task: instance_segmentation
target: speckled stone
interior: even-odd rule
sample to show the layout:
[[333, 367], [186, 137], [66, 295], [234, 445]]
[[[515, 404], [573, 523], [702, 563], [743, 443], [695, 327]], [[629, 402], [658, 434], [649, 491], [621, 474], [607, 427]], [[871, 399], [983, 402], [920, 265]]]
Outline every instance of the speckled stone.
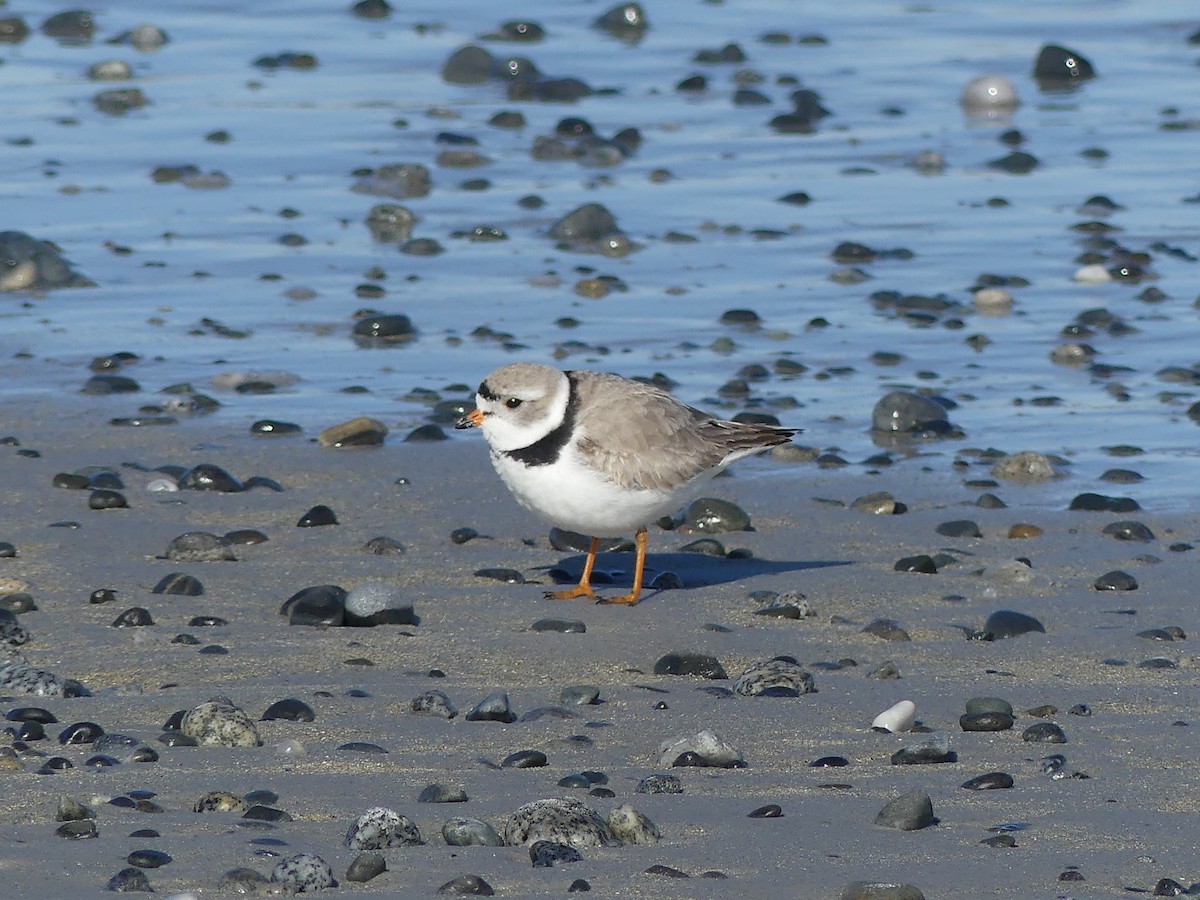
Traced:
[[256, 747], [263, 744], [254, 723], [244, 711], [221, 697], [201, 704], [187, 712], [181, 721], [180, 730], [183, 734], [194, 738], [200, 746]]
[[780, 656], [768, 660], [752, 664], [737, 678], [733, 686], [734, 692], [742, 696], [797, 696], [815, 691], [813, 676], [802, 668], [796, 660], [790, 657]]
[[311, 853], [299, 853], [279, 861], [272, 870], [270, 881], [287, 887], [298, 893], [302, 893], [336, 887], [338, 884], [328, 863], [320, 857]]
[[542, 840], [578, 847], [597, 847], [612, 846], [618, 843], [607, 823], [593, 810], [579, 800], [567, 798], [538, 800], [521, 806], [509, 816], [503, 831], [505, 844], [511, 846], [529, 846]]
[[661, 831], [651, 820], [631, 805], [625, 804], [610, 811], [607, 817], [607, 823], [614, 837], [619, 841], [626, 844], [654, 844], [661, 840]]
[[431, 690], [421, 694], [411, 700], [411, 708], [414, 713], [431, 715], [451, 719], [457, 715], [458, 709], [444, 692], [437, 690]]

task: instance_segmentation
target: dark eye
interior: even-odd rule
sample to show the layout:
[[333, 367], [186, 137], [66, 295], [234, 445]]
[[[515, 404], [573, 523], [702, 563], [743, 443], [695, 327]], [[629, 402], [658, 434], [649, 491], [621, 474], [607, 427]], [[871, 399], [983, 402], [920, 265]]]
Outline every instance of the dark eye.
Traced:
[[510, 397], [505, 402], [505, 406], [509, 409], [516, 409], [521, 406], [523, 402], [520, 398]]

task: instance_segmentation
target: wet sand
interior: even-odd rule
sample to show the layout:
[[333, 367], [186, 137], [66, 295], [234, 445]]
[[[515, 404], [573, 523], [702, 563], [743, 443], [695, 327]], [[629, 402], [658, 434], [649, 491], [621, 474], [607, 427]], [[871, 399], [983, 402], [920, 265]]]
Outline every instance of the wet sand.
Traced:
[[[1194, 552], [1167, 549], [1198, 537], [1197, 514], [1051, 512], [1037, 504], [1048, 487], [999, 486], [1008, 509], [982, 510], [957, 476], [913, 458], [874, 473], [758, 459], [742, 463], [710, 492], [746, 508], [757, 530], [716, 537], [752, 559], [716, 559], [677, 552], [693, 536], [652, 530], [650, 567], [676, 571], [688, 588], [651, 593], [634, 609], [543, 599], [547, 568], [580, 560], [550, 549], [543, 526], [516, 506], [490, 468], [482, 439], [408, 444], [395, 432], [381, 448], [334, 452], [309, 439], [255, 439], [218, 418], [133, 430], [108, 426], [121, 401], [54, 405], [17, 398], [0, 413], [0, 432], [21, 442], [0, 448], [5, 528], [18, 556], [0, 560], [0, 577], [24, 580], [39, 609], [19, 616], [33, 637], [22, 649], [32, 665], [84, 683], [91, 698], [9, 697], [4, 709], [42, 705], [59, 719], [10, 772], [0, 814], [0, 865], [11, 897], [96, 895], [139, 847], [163, 850], [174, 860], [146, 873], [156, 893], [213, 893], [222, 873], [242, 865], [268, 875], [278, 858], [307, 850], [329, 861], [344, 893], [422, 897], [461, 873], [477, 873], [501, 896], [558, 896], [581, 877], [602, 897], [835, 897], [853, 879], [910, 882], [930, 897], [1118, 896], [1170, 876], [1186, 886], [1199, 879], [1194, 846], [1200, 791], [1195, 765]], [[558, 795], [578, 797], [602, 813], [629, 802], [662, 829], [658, 845], [585, 850], [583, 862], [533, 869], [526, 848], [447, 847], [439, 831], [450, 816], [477, 817], [499, 828], [518, 805]], [[373, 579], [398, 585], [413, 603], [420, 625], [343, 628], [290, 627], [278, 607], [304, 586], [333, 583], [348, 589]], [[156, 739], [169, 715], [223, 695], [256, 719], [274, 701], [293, 697], [313, 706], [315, 722], [258, 722], [264, 745], [254, 749], [166, 747]], [[718, 696], [703, 689], [732, 683], [652, 674], [655, 660], [677, 650], [712, 654], [733, 679], [751, 664], [787, 653], [813, 673], [818, 692], [792, 698]], [[414, 715], [411, 698], [430, 689], [444, 690], [463, 713], [493, 691], [507, 691], [516, 714], [558, 704], [562, 687], [598, 685], [601, 703], [574, 709], [579, 718], [500, 724]], [[427, 845], [384, 850], [388, 871], [364, 885], [347, 883], [346, 828], [376, 804], [390, 807], [418, 824]], [[684, 794], [636, 794], [637, 781], [658, 771], [657, 745], [710, 727], [742, 752], [745, 769], [676, 768]], [[286, 491], [152, 493], [130, 463], [218, 464], [242, 479], [259, 473], [281, 482]], [[873, 716], [900, 699], [913, 699], [921, 724], [948, 733], [957, 762], [894, 767], [889, 756], [922, 736], [873, 733]], [[86, 768], [89, 747], [58, 745], [59, 730], [85, 719], [156, 746], [160, 761]], [[237, 549], [234, 562], [179, 563], [158, 558], [179, 533], [259, 528], [270, 540]], [[191, 804], [208, 791], [274, 791], [293, 821], [249, 829], [232, 813], [193, 813]], [[90, 511], [86, 492], [52, 488], [55, 473], [105, 465], [121, 473], [130, 509]], [[938, 825], [909, 833], [876, 827], [874, 815], [888, 800], [916, 788], [929, 793]], [[964, 734], [957, 722], [969, 697], [1006, 698], [1017, 711], [1012, 731]], [[1036, 615], [1047, 631], [993, 642], [965, 640], [997, 608]], [[56, 836], [55, 810], [65, 794], [95, 809], [99, 838], [72, 842]], [[797, 620], [763, 617], [750, 591], [802, 591], [817, 615]], [[961, 559], [933, 576], [892, 571], [899, 557], [946, 550]], [[195, 575], [206, 589], [199, 598], [150, 594], [153, 584], [173, 570]], [[556, 786], [561, 777], [588, 769], [607, 773], [613, 800]], [[878, 518], [847, 508], [853, 498], [890, 490], [909, 512]], [[985, 566], [1019, 557], [1030, 560], [1034, 579], [1017, 585], [975, 574]], [[1116, 541], [1101, 529], [1120, 518], [1143, 521], [1157, 536], [1151, 543]], [[418, 804], [417, 795], [433, 781], [465, 787], [465, 804]], [[117, 808], [106, 801], [136, 789], [153, 791], [158, 815]], [[1044, 720], [1062, 725], [1066, 744], [1025, 743], [1022, 730]], [[1094, 578], [1119, 568], [1138, 579], [1136, 592], [1098, 592]], [[962, 781], [995, 770], [1014, 777], [1010, 790], [964, 791]], [[500, 760], [523, 748], [546, 752], [545, 768], [497, 769]], [[861, 630], [880, 616], [896, 620], [912, 641], [883, 641]], [[329, 504], [341, 524], [300, 530], [296, 520], [315, 504]], [[981, 539], [942, 538], [934, 527], [955, 518], [977, 521]], [[587, 633], [537, 633], [528, 626], [545, 617], [581, 620]], [[535, 584], [501, 584], [472, 574], [495, 565], [516, 568]], [[150, 610], [152, 626], [114, 629], [109, 623], [132, 605]], [[1089, 778], [1052, 779], [1041, 767], [1053, 752]], [[381, 534], [402, 542], [403, 556], [371, 556], [362, 545]], [[1012, 849], [980, 844], [1004, 823], [1023, 823]], [[1190, 639], [1162, 644], [1135, 636], [1141, 630], [1175, 625]], [[625, 585], [631, 555], [606, 554], [599, 566]], [[67, 757], [75, 768], [40, 776], [38, 752]], [[1024, 521], [1045, 529], [1038, 539], [1010, 540], [1008, 528]], [[349, 740], [379, 744], [386, 756], [337, 750]], [[782, 818], [751, 819], [746, 814], [769, 802], [782, 807]], [[457, 546], [448, 534], [463, 525], [487, 535]], [[899, 668], [898, 681], [866, 676], [889, 659]], [[645, 874], [656, 863], [690, 874], [687, 880]], [[846, 757], [845, 769], [808, 766], [827, 754]], [[220, 615], [227, 626], [188, 627], [196, 615]], [[117, 591], [115, 603], [88, 603], [99, 587]], [[1145, 668], [1140, 662], [1160, 655], [1177, 668]], [[1047, 703], [1059, 711], [1046, 720], [1026, 711]], [[198, 645], [171, 643], [183, 631], [198, 636]], [[1072, 866], [1086, 881], [1057, 881]], [[286, 845], [252, 845], [266, 836]]]

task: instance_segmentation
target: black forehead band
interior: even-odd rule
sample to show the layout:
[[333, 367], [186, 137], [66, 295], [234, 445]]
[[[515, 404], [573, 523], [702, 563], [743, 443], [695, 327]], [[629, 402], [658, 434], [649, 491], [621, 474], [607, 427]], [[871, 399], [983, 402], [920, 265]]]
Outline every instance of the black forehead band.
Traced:
[[491, 389], [486, 380], [484, 380], [480, 385], [478, 389], [478, 395], [484, 399], [490, 401], [494, 401], [500, 399], [499, 395], [497, 394]]

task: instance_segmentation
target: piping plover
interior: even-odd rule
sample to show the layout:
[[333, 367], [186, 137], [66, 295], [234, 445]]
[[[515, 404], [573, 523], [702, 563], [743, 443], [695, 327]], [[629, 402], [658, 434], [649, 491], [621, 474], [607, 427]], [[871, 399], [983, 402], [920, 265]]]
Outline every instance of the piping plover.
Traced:
[[659, 388], [613, 375], [589, 371], [564, 371], [533, 363], [514, 363], [495, 370], [480, 384], [476, 398], [477, 408], [456, 422], [456, 428], [480, 427], [489, 445], [493, 465], [518, 502], [554, 526], [592, 537], [579, 585], [569, 590], [546, 593], [556, 599], [583, 597], [598, 599], [590, 584], [600, 538], [621, 536], [636, 528], [636, 559], [632, 591], [607, 603], [637, 604], [642, 587], [649, 523], [675, 510], [698, 493], [710, 479], [736, 460], [788, 441], [799, 429], [723, 421], [687, 406]]

